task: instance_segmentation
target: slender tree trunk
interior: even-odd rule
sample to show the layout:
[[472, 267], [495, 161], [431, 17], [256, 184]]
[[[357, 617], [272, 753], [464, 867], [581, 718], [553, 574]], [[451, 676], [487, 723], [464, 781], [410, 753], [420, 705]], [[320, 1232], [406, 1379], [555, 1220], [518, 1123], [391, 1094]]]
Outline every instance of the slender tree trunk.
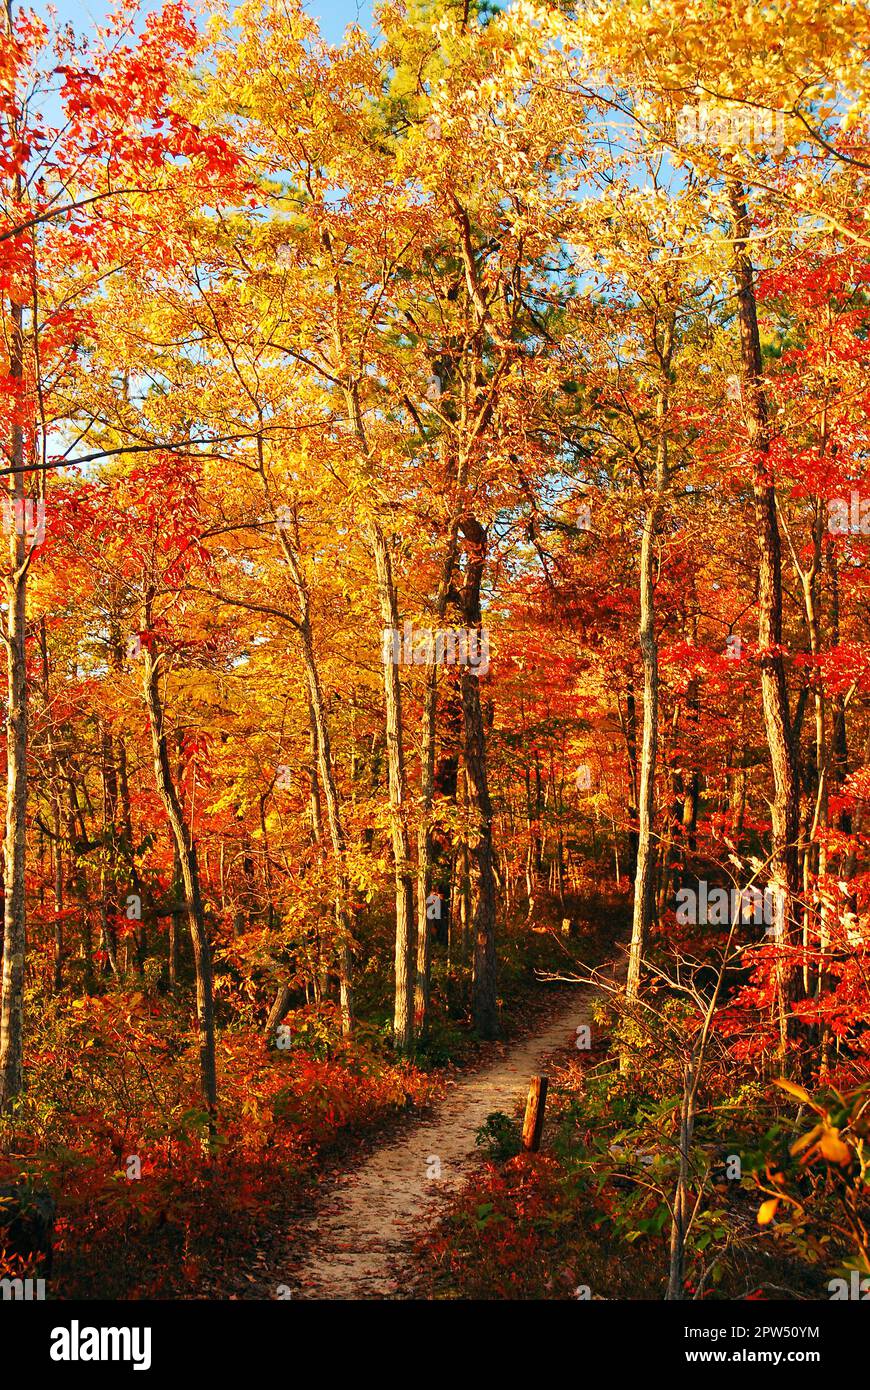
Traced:
[[[685, 791], [682, 824], [684, 842], [689, 854], [695, 854], [697, 850], [697, 840], [696, 835], [698, 818], [701, 778], [696, 766], [690, 772], [684, 784]], [[696, 742], [700, 713], [700, 684], [697, 678], [693, 678], [688, 684], [686, 696], [686, 715], [687, 733], [691, 732], [692, 741]], [[692, 643], [697, 645], [697, 617], [692, 621]]]
[[110, 857], [113, 870], [116, 866], [117, 846], [117, 777], [114, 763], [113, 742], [110, 731], [104, 726], [100, 726], [102, 801], [102, 849], [100, 869], [100, 899], [101, 949], [107, 957], [107, 968], [117, 977], [119, 972], [116, 931], [110, 922], [109, 881], [110, 877], [108, 865]]
[[[806, 904], [811, 902], [812, 878], [814, 873], [824, 873], [826, 869], [825, 833], [827, 829], [830, 773], [826, 737], [827, 711], [823, 684], [817, 680], [813, 693], [815, 724], [814, 754], [816, 781], [814, 810], [811, 800], [807, 798], [807, 828], [801, 848], [802, 868], [801, 880]], [[821, 652], [820, 609], [820, 578], [822, 565], [825, 510], [817, 503], [813, 537], [813, 552], [809, 570], [798, 569], [803, 595], [812, 656], [817, 660]], [[804, 958], [803, 971], [803, 990], [807, 996], [812, 990], [809, 955], [811, 920], [809, 911], [805, 909], [803, 929]], [[820, 908], [820, 950], [826, 950], [828, 932], [827, 909], [823, 901]], [[820, 962], [817, 979], [814, 983], [818, 987], [823, 967]]]
[[[26, 946], [26, 913], [25, 880], [26, 850], [28, 697], [26, 665], [26, 614], [28, 555], [25, 521], [24, 431], [19, 419], [13, 420], [10, 452], [13, 472], [11, 496], [6, 498], [10, 569], [4, 578], [7, 604], [5, 642], [7, 655], [8, 697], [6, 724], [7, 756], [7, 791], [4, 854], [4, 928], [0, 1022], [0, 1109], [20, 1094], [23, 1084], [24, 992]], [[23, 307], [11, 304], [10, 377], [19, 387], [23, 382]], [[22, 406], [14, 403], [16, 413]]]
[[[349, 890], [346, 868], [346, 841], [341, 812], [339, 793], [332, 760], [330, 730], [314, 647], [310, 613], [310, 594], [298, 554], [286, 529], [282, 528], [278, 530], [279, 543], [290, 572], [297, 598], [299, 619], [296, 625], [307, 685], [310, 717], [317, 759], [316, 765], [326, 805], [326, 814], [334, 860], [336, 885], [335, 908], [341, 1020], [343, 1036], [351, 1036], [354, 1024], [352, 959], [351, 954], [353, 937], [347, 901]], [[320, 816], [319, 795], [313, 783], [311, 798], [312, 824]]]
[[749, 223], [743, 193], [735, 181], [728, 182], [735, 240], [735, 271], [742, 365], [744, 407], [750, 446], [754, 455], [753, 487], [759, 564], [758, 629], [763, 714], [773, 777], [771, 872], [780, 897], [781, 932], [778, 936], [778, 1003], [780, 1064], [785, 1065], [790, 1011], [796, 984], [795, 958], [801, 940], [796, 908], [799, 885], [799, 778], [791, 723], [782, 644], [783, 629], [781, 541], [770, 452], [769, 414], [764, 385], [753, 272], [749, 252]]
[[[118, 736], [118, 784], [124, 856], [128, 864], [131, 890], [140, 899], [140, 905], [144, 907], [145, 894], [136, 863], [125, 744], [123, 738]], [[144, 911], [136, 930], [136, 963], [139, 973], [143, 973], [148, 944]]]
[[672, 861], [676, 858], [676, 841], [681, 837], [682, 827], [681, 818], [683, 806], [682, 794], [683, 788], [682, 777], [675, 764], [679, 733], [680, 702], [675, 700], [671, 727], [670, 748], [666, 761], [670, 763], [671, 798], [667, 825], [659, 859], [659, 871], [657, 901], [657, 913], [660, 920], [667, 907], [671, 880]]
[[351, 952], [351, 926], [346, 900], [349, 891], [345, 868], [346, 844], [335, 774], [332, 763], [330, 733], [309, 627], [307, 621], [301, 632], [302, 647], [309, 693], [310, 708], [313, 715], [317, 745], [318, 767], [326, 805], [327, 820], [338, 879], [335, 904], [336, 922], [338, 937], [337, 949], [339, 969], [340, 1007], [343, 1035], [351, 1036], [354, 1021]]
[[[840, 788], [848, 775], [848, 748], [845, 698], [839, 690], [832, 696], [831, 741], [829, 760], [831, 786], [836, 789]], [[820, 1001], [830, 986], [830, 978], [827, 968], [827, 958], [831, 944], [831, 909], [827, 901], [823, 901], [820, 910], [820, 959], [817, 990], [817, 997]], [[830, 643], [834, 650], [840, 642], [839, 586], [838, 563], [835, 547], [829, 542], [825, 550], [831, 583]], [[832, 1035], [829, 1022], [825, 1021], [820, 1028], [820, 1057], [819, 1068], [821, 1077], [826, 1080], [829, 1068]], [[841, 811], [833, 817], [834, 827], [849, 836], [853, 829], [851, 813]], [[828, 868], [826, 850], [820, 853], [819, 872], [824, 873]], [[825, 806], [826, 820], [829, 809]]]
[[639, 631], [644, 680], [638, 821], [638, 840], [635, 876], [632, 931], [626, 987], [628, 997], [635, 997], [639, 989], [641, 962], [650, 923], [655, 859], [655, 846], [653, 840], [655, 784], [658, 738], [658, 651], [654, 628], [654, 540], [658, 507], [655, 503], [646, 514], [641, 548], [640, 575], [641, 614]]
[[633, 678], [630, 675], [626, 693], [626, 711], [623, 725], [628, 765], [629, 783], [628, 824], [628, 849], [626, 869], [628, 877], [633, 881], [637, 871], [638, 839], [638, 805], [639, 789], [637, 747], [637, 722], [636, 699]]
[[681, 1301], [684, 1293], [685, 1265], [685, 1244], [690, 1216], [689, 1201], [690, 1158], [695, 1118], [695, 1069], [696, 1060], [693, 1056], [685, 1067], [679, 1129], [679, 1155], [678, 1174], [672, 1210], [669, 1261], [669, 1278], [666, 1301]]
[[[482, 1038], [494, 1038], [498, 1032], [496, 930], [496, 894], [492, 840], [493, 812], [488, 783], [486, 736], [480, 690], [480, 672], [466, 664], [460, 674], [463, 720], [463, 747], [470, 801], [471, 836], [469, 850], [473, 879], [473, 920], [474, 946], [472, 984], [472, 1016], [475, 1028]], [[486, 531], [475, 518], [465, 517], [462, 523], [462, 532], [470, 549], [461, 601], [469, 648], [471, 631], [478, 633], [478, 652], [482, 650], [480, 638], [481, 624], [480, 591], [486, 556]]]
[[[433, 654], [433, 662], [426, 670], [421, 728], [420, 755], [420, 814], [417, 843], [417, 953], [414, 1012], [417, 1035], [422, 1041], [427, 1036], [429, 1023], [431, 960], [431, 934], [428, 915], [432, 845], [431, 829], [435, 782], [436, 719], [438, 706], [439, 670]], [[442, 567], [439, 586], [434, 605], [434, 615], [438, 624], [444, 620], [457, 550], [456, 526], [451, 529]]]
[[429, 1022], [431, 959], [431, 933], [428, 916], [429, 877], [431, 854], [431, 823], [434, 794], [435, 744], [435, 728], [438, 692], [438, 666], [434, 664], [426, 671], [421, 731], [420, 760], [421, 802], [417, 836], [417, 953], [414, 1012], [417, 1035], [422, 1042], [427, 1037]]
[[[472, 926], [471, 887], [470, 874], [470, 857], [467, 839], [463, 836], [456, 855], [456, 874], [457, 886], [456, 893], [459, 899], [460, 943], [460, 955], [463, 960], [467, 960], [470, 950]], [[464, 805], [468, 805], [467, 773], [464, 779]]]
[[[310, 695], [306, 687], [309, 721], [309, 829], [312, 846], [323, 852], [323, 823], [319, 772], [319, 742], [314, 710]], [[319, 916], [311, 924], [308, 935], [313, 951], [313, 963], [311, 969], [310, 982], [316, 1005], [321, 1003], [326, 983], [326, 960], [322, 941], [321, 922]]]
[[[413, 1042], [414, 933], [414, 878], [406, 816], [401, 687], [398, 663], [395, 659], [394, 644], [385, 638], [383, 657], [387, 756], [391, 819], [391, 832], [395, 874], [396, 915], [394, 1042], [399, 1050], [409, 1050]], [[375, 561], [381, 615], [385, 630], [392, 634], [399, 632], [399, 615], [388, 545], [382, 529], [376, 521], [369, 524], [369, 538]]]
[[55, 914], [53, 952], [53, 989], [59, 993], [63, 986], [63, 917], [64, 895], [62, 837], [62, 810], [60, 788], [60, 768], [55, 748], [54, 731], [49, 713], [50, 699], [50, 672], [45, 619], [43, 615], [39, 628], [43, 684], [43, 703], [46, 714], [50, 785], [49, 790], [52, 813], [52, 859], [54, 886]]
[[[831, 778], [832, 785], [841, 786], [848, 776], [849, 766], [845, 698], [840, 690], [832, 695], [832, 724], [831, 745], [832, 749]], [[836, 550], [830, 539], [827, 548], [827, 563], [830, 580], [831, 605], [830, 610], [830, 642], [833, 649], [840, 645], [839, 567]], [[841, 811], [835, 818], [836, 828], [847, 834], [852, 833], [851, 817], [847, 811]]]
[[55, 904], [53, 985], [55, 992], [60, 992], [63, 987], [63, 919], [64, 899], [61, 810], [58, 797], [53, 789], [52, 799], [53, 835], [52, 845], [54, 877], [54, 894]]
[[82, 922], [82, 947], [84, 987], [87, 994], [93, 994], [95, 986], [93, 963], [93, 947], [87, 875], [76, 849], [77, 839], [76, 819], [80, 812], [73, 776], [70, 771], [68, 775], [68, 799], [66, 816], [67, 836], [69, 851], [70, 882], [73, 894], [81, 906]]
[[319, 763], [319, 740], [317, 730], [317, 724], [310, 692], [306, 691], [308, 698], [309, 730], [309, 817], [312, 845], [321, 845], [323, 836], [322, 812], [318, 769]]
[[143, 651], [143, 687], [151, 731], [157, 789], [166, 813], [179, 859], [185, 898], [186, 913], [193, 946], [196, 980], [196, 1005], [199, 1039], [200, 1074], [203, 1097], [213, 1125], [217, 1101], [213, 989], [211, 955], [205, 921], [196, 851], [186, 822], [171, 766], [159, 687], [159, 655], [156, 659], [146, 647]]
[[174, 995], [178, 992], [180, 984], [180, 971], [181, 961], [180, 957], [181, 927], [183, 914], [180, 904], [183, 898], [184, 888], [180, 856], [173, 838], [173, 868], [171, 885], [172, 903], [168, 924], [168, 952], [167, 971], [169, 992]]
[[632, 930], [626, 986], [627, 998], [635, 998], [639, 990], [641, 963], [651, 919], [654, 898], [656, 847], [654, 837], [655, 784], [658, 740], [659, 696], [658, 646], [655, 630], [654, 570], [656, 541], [663, 500], [668, 481], [668, 457], [665, 421], [668, 407], [673, 336], [672, 318], [665, 324], [661, 354], [663, 381], [657, 397], [656, 416], [658, 435], [656, 446], [655, 491], [645, 516], [641, 546], [639, 587], [640, 595], [639, 639], [644, 678], [643, 713], [638, 806], [638, 840]]
[[472, 1018], [478, 1034], [484, 1038], [494, 1038], [498, 1033], [495, 880], [493, 866], [492, 823], [493, 814], [488, 786], [485, 735], [477, 675], [465, 669], [462, 674], [462, 690], [465, 736], [464, 751], [472, 811], [472, 837], [468, 849], [474, 877], [473, 908], [474, 950], [472, 984]]

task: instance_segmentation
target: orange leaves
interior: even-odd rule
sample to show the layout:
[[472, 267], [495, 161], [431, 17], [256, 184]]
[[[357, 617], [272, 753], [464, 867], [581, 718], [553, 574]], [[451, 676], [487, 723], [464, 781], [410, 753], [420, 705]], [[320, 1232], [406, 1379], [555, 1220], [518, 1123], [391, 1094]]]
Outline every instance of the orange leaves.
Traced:
[[840, 1137], [840, 1132], [835, 1128], [824, 1128], [818, 1143], [818, 1153], [828, 1162], [843, 1166], [849, 1164], [852, 1160], [853, 1154], [848, 1145], [844, 1143]]
[[802, 1155], [800, 1162], [804, 1164], [811, 1164], [820, 1158], [826, 1162], [843, 1167], [851, 1163], [854, 1156], [852, 1150], [841, 1138], [839, 1129], [831, 1125], [826, 1117], [824, 1121], [815, 1127], [792, 1144], [790, 1151], [793, 1156]]
[[[819, 1160], [840, 1167], [845, 1167], [851, 1164], [855, 1155], [852, 1148], [841, 1136], [841, 1126], [834, 1122], [831, 1108], [817, 1104], [803, 1087], [780, 1077], [775, 1084], [805, 1105], [809, 1106], [820, 1118], [819, 1122], [809, 1131], [794, 1141], [790, 1147], [792, 1157], [800, 1156], [801, 1165], [810, 1165]], [[843, 1097], [837, 1095], [837, 1099], [845, 1109]]]

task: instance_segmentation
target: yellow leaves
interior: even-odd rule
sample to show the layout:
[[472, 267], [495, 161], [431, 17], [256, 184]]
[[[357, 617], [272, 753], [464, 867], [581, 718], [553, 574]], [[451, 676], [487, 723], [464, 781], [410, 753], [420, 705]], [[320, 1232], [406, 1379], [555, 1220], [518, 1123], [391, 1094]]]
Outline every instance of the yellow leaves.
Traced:
[[784, 1090], [805, 1104], [812, 1104], [811, 1099], [807, 1091], [802, 1087], [783, 1078], [776, 1079], [776, 1084]]
[[776, 1213], [780, 1203], [780, 1199], [776, 1198], [772, 1198], [765, 1201], [759, 1209], [757, 1216], [757, 1223], [760, 1225], [767, 1225], [772, 1221]]
[[822, 1129], [822, 1125], [817, 1125], [793, 1143], [790, 1147], [790, 1152], [793, 1157], [804, 1151], [809, 1145], [813, 1143], [820, 1133]]
[[803, 1104], [809, 1105], [820, 1118], [819, 1123], [792, 1143], [789, 1153], [794, 1157], [801, 1155], [800, 1161], [802, 1165], [809, 1165], [821, 1158], [827, 1163], [842, 1167], [849, 1165], [853, 1158], [853, 1152], [849, 1145], [842, 1139], [840, 1129], [831, 1122], [831, 1117], [825, 1109], [814, 1102], [804, 1087], [780, 1077], [776, 1082], [778, 1086]]
[[818, 1144], [818, 1151], [827, 1162], [842, 1166], [851, 1163], [852, 1155], [850, 1148], [840, 1139], [838, 1130], [833, 1128], [824, 1132]]
[[855, 108], [850, 106], [841, 116], [839, 122], [839, 126], [841, 133], [845, 134], [855, 125], [862, 113]]

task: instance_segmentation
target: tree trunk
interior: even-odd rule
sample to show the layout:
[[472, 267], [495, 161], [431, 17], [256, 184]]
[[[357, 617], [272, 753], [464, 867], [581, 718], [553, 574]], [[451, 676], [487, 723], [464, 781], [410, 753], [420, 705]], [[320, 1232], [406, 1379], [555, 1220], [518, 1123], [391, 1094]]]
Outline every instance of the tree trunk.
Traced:
[[628, 825], [627, 844], [628, 851], [626, 868], [628, 877], [633, 881], [637, 871], [638, 831], [638, 800], [637, 723], [636, 701], [633, 679], [630, 675], [626, 692], [626, 710], [623, 725], [628, 765], [629, 781]]
[[[351, 952], [352, 937], [347, 903], [348, 887], [345, 866], [346, 844], [332, 759], [329, 727], [306, 614], [306, 620], [300, 634], [317, 749], [317, 762], [326, 805], [327, 820], [336, 868], [337, 882], [335, 904], [341, 1018], [343, 1036], [351, 1036], [354, 1021]], [[312, 815], [314, 810], [312, 793]]]
[[789, 1016], [796, 985], [795, 959], [801, 938], [795, 908], [799, 885], [799, 779], [790, 717], [782, 642], [782, 563], [775, 486], [771, 470], [769, 413], [765, 393], [753, 274], [749, 253], [749, 222], [742, 191], [734, 181], [728, 182], [735, 237], [735, 272], [742, 365], [744, 407], [750, 446], [754, 455], [753, 487], [759, 564], [758, 631], [763, 713], [773, 778], [771, 872], [780, 897], [782, 931], [777, 940], [780, 956], [778, 967], [779, 1060], [784, 1067], [789, 1029]]
[[658, 649], [655, 627], [654, 574], [656, 540], [663, 499], [668, 481], [668, 457], [665, 421], [668, 407], [673, 336], [673, 318], [665, 324], [661, 352], [663, 380], [656, 402], [657, 437], [654, 494], [645, 516], [641, 546], [639, 586], [640, 604], [639, 640], [644, 675], [643, 714], [638, 805], [638, 837], [632, 930], [625, 995], [631, 1000], [639, 991], [641, 963], [651, 919], [654, 896], [656, 851], [654, 838], [655, 783], [658, 741], [659, 693]]
[[76, 819], [82, 819], [72, 772], [67, 770], [67, 785], [68, 793], [66, 813], [67, 838], [69, 846], [70, 883], [72, 894], [81, 906], [82, 928], [83, 983], [87, 994], [93, 994], [95, 986], [93, 963], [93, 948], [87, 876], [76, 847], [80, 837], [77, 830]]
[[196, 1004], [199, 1044], [201, 1090], [213, 1125], [217, 1099], [212, 968], [196, 852], [184, 814], [171, 767], [159, 687], [159, 656], [155, 658], [149, 648], [143, 648], [143, 687], [151, 731], [157, 789], [166, 812], [179, 860], [185, 895], [185, 906], [193, 947], [196, 981]]
[[113, 865], [112, 886], [116, 887], [117, 841], [117, 810], [118, 790], [111, 732], [101, 724], [100, 729], [102, 799], [102, 849], [100, 871], [100, 899], [101, 949], [107, 957], [106, 967], [118, 978], [119, 972], [116, 931], [110, 920], [109, 884], [110, 876], [108, 864]]
[[275, 1037], [278, 1027], [286, 1016], [289, 1011], [292, 998], [291, 988], [285, 983], [277, 987], [275, 998], [269, 1012], [264, 1031], [267, 1046], [271, 1045]]
[[[401, 688], [399, 669], [391, 643], [385, 640], [383, 656], [387, 756], [391, 819], [391, 831], [395, 874], [396, 920], [394, 1036], [395, 1047], [407, 1051], [413, 1043], [414, 924], [414, 878], [406, 817]], [[372, 520], [369, 525], [369, 540], [374, 555], [382, 620], [385, 629], [391, 633], [399, 631], [399, 615], [388, 545], [380, 524]]]
[[434, 664], [426, 672], [421, 730], [420, 761], [421, 805], [417, 836], [417, 954], [414, 1011], [417, 1035], [420, 1040], [426, 1039], [429, 1023], [431, 960], [431, 933], [428, 914], [429, 876], [431, 856], [431, 821], [434, 796], [435, 732], [438, 691], [438, 666]]
[[62, 840], [62, 812], [60, 782], [61, 773], [55, 747], [52, 721], [48, 713], [50, 702], [50, 673], [45, 620], [44, 615], [40, 620], [40, 645], [42, 662], [43, 694], [43, 704], [46, 715], [49, 762], [49, 791], [52, 813], [52, 859], [54, 886], [55, 914], [53, 949], [53, 989], [59, 993], [63, 986], [63, 918], [64, 894]]
[[[2, 1001], [0, 1005], [0, 1109], [7, 1105], [23, 1088], [24, 985], [26, 946], [26, 914], [25, 881], [26, 848], [28, 695], [26, 665], [26, 613], [28, 554], [25, 521], [24, 433], [20, 420], [12, 424], [11, 466], [19, 471], [12, 474], [11, 508], [7, 494], [10, 572], [4, 577], [7, 603], [5, 642], [7, 654], [8, 702], [6, 725], [7, 751], [7, 790], [4, 856], [4, 927], [2, 981]], [[11, 305], [10, 378], [19, 385], [23, 380], [23, 311], [20, 305]]]
[[[469, 849], [473, 880], [473, 920], [474, 948], [472, 978], [472, 1019], [478, 1034], [485, 1039], [495, 1038], [498, 1034], [496, 929], [496, 898], [492, 837], [493, 813], [488, 784], [486, 737], [480, 693], [480, 673], [469, 665], [464, 665], [460, 677], [463, 715], [464, 753], [470, 802], [471, 835]], [[469, 640], [471, 631], [481, 632], [480, 590], [486, 555], [486, 532], [476, 519], [468, 517], [462, 521], [462, 532], [470, 548], [461, 603]]]
[[669, 1258], [669, 1280], [666, 1295], [666, 1301], [681, 1301], [684, 1295], [685, 1263], [685, 1244], [690, 1217], [689, 1196], [690, 1157], [695, 1118], [695, 1070], [696, 1060], [694, 1055], [685, 1067], [679, 1125], [679, 1157], [678, 1174], [672, 1210]]
[[[311, 624], [309, 590], [299, 559], [286, 529], [278, 528], [281, 549], [290, 570], [299, 609], [299, 619], [296, 625], [307, 685], [312, 736], [312, 752], [316, 748], [316, 765], [326, 804], [327, 821], [334, 858], [336, 883], [335, 906], [341, 1020], [343, 1036], [352, 1035], [354, 1020], [352, 963], [351, 950], [353, 937], [347, 903], [346, 842], [341, 813], [339, 795], [332, 760], [330, 731], [315, 653]], [[316, 830], [320, 815], [320, 802], [316, 780], [312, 780], [311, 792], [312, 827]]]
[[[145, 896], [135, 857], [126, 754], [126, 750], [123, 737], [119, 736], [117, 744], [118, 752], [118, 781], [123, 851], [129, 870], [131, 891], [140, 898], [140, 904], [144, 907]], [[144, 913], [136, 930], [136, 964], [140, 975], [144, 970], [144, 965], [148, 947]]]
[[52, 849], [53, 855], [55, 907], [53, 985], [55, 992], [59, 992], [63, 986], [63, 918], [64, 898], [61, 809], [57, 795], [53, 792], [52, 810], [53, 820], [53, 832]]
[[[418, 826], [417, 889], [417, 955], [414, 1012], [417, 1036], [425, 1040], [429, 1024], [431, 957], [431, 934], [428, 915], [432, 842], [431, 826], [435, 787], [435, 769], [436, 721], [438, 705], [439, 673], [438, 666], [434, 659], [426, 671], [420, 741], [420, 818]], [[457, 550], [457, 537], [455, 525], [451, 530], [442, 566], [440, 581], [434, 607], [434, 616], [439, 624], [444, 620]]]

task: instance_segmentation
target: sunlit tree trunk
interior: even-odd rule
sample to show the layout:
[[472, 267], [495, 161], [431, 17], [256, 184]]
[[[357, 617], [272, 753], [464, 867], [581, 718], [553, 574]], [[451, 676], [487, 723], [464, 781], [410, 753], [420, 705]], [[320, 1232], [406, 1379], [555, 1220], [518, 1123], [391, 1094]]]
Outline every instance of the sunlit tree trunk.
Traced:
[[[406, 816], [401, 687], [398, 662], [392, 658], [395, 654], [391, 643], [385, 642], [383, 657], [387, 757], [391, 820], [391, 832], [395, 877], [396, 915], [394, 1043], [400, 1050], [409, 1050], [413, 1041], [414, 933], [414, 876]], [[381, 526], [373, 521], [368, 528], [369, 540], [374, 555], [382, 623], [390, 633], [399, 631], [399, 613], [388, 546]]]
[[326, 804], [327, 820], [338, 880], [335, 907], [338, 936], [337, 951], [339, 970], [340, 1005], [343, 1035], [348, 1036], [352, 1033], [354, 1020], [351, 953], [351, 928], [347, 902], [348, 886], [345, 867], [346, 843], [334, 770], [332, 763], [330, 733], [312, 642], [307, 614], [300, 634], [310, 705], [316, 739], [317, 763]]
[[[0, 1108], [6, 1105], [22, 1091], [23, 1079], [24, 991], [26, 945], [26, 914], [25, 881], [26, 846], [28, 698], [26, 664], [26, 619], [28, 552], [24, 512], [25, 486], [23, 428], [19, 418], [13, 419], [11, 440], [12, 488], [6, 499], [6, 519], [9, 531], [9, 571], [5, 576], [6, 612], [4, 637], [7, 655], [8, 699], [6, 722], [7, 760], [7, 792], [4, 855], [4, 929], [2, 979], [2, 1002], [0, 1006]], [[18, 391], [23, 381], [23, 307], [12, 303], [10, 317], [10, 376]], [[18, 413], [21, 404], [15, 401], [14, 408]]]
[[[316, 767], [326, 806], [326, 816], [334, 860], [336, 879], [335, 908], [341, 1020], [343, 1036], [350, 1036], [353, 1030], [354, 1016], [351, 950], [352, 932], [347, 902], [346, 843], [339, 796], [332, 759], [330, 730], [313, 640], [308, 586], [296, 551], [285, 529], [278, 531], [279, 541], [293, 581], [300, 616], [296, 625], [306, 680], [313, 744], [316, 750]], [[311, 809], [313, 818], [319, 818], [320, 807], [316, 782], [312, 787]]]
[[39, 634], [42, 664], [42, 684], [43, 706], [46, 713], [50, 776], [49, 791], [52, 815], [52, 858], [55, 911], [53, 954], [53, 987], [56, 993], [63, 988], [63, 950], [64, 946], [63, 925], [64, 892], [63, 869], [61, 782], [61, 773], [56, 751], [53, 724], [49, 713], [50, 699], [50, 671], [45, 616], [40, 619]]
[[[438, 706], [439, 668], [434, 660], [426, 670], [420, 740], [420, 812], [417, 836], [417, 953], [414, 1008], [416, 1032], [421, 1040], [427, 1036], [429, 1021], [431, 960], [431, 933], [428, 916], [432, 846], [431, 826], [435, 784], [436, 719]], [[438, 624], [442, 623], [446, 611], [457, 550], [455, 526], [451, 531], [442, 567], [440, 583], [434, 606], [434, 615]]]
[[426, 670], [420, 742], [420, 815], [417, 834], [417, 951], [414, 1008], [416, 1032], [421, 1041], [428, 1033], [430, 998], [431, 952], [431, 934], [428, 917], [429, 880], [431, 853], [431, 823], [434, 794], [435, 750], [435, 732], [438, 690], [438, 668], [434, 663]]
[[782, 645], [783, 609], [781, 543], [770, 451], [769, 415], [764, 382], [753, 273], [749, 252], [749, 223], [743, 192], [735, 181], [730, 181], [729, 194], [734, 230], [734, 262], [742, 367], [744, 411], [754, 462], [753, 486], [759, 573], [758, 606], [758, 636], [763, 714], [773, 776], [771, 872], [780, 895], [781, 931], [778, 937], [778, 1008], [781, 1064], [785, 1063], [790, 1011], [796, 980], [793, 952], [801, 945], [796, 903], [799, 889], [799, 780], [790, 715]]
[[626, 693], [625, 716], [621, 721], [625, 740], [628, 766], [629, 792], [627, 813], [628, 833], [627, 875], [633, 880], [636, 873], [637, 863], [638, 819], [638, 796], [637, 721], [636, 699], [633, 678], [629, 677]]
[[116, 930], [110, 920], [109, 884], [111, 880], [114, 887], [114, 874], [110, 875], [109, 859], [113, 867], [117, 865], [117, 776], [114, 761], [113, 741], [110, 731], [104, 726], [100, 727], [102, 801], [102, 847], [100, 869], [100, 896], [101, 948], [107, 958], [107, 966], [116, 977], [119, 973]]
[[641, 963], [651, 919], [654, 897], [656, 849], [654, 834], [655, 786], [658, 740], [659, 698], [658, 646], [655, 630], [655, 599], [654, 578], [656, 543], [663, 501], [668, 482], [668, 454], [665, 421], [668, 406], [674, 322], [671, 318], [665, 323], [659, 350], [663, 378], [656, 405], [657, 431], [654, 493], [645, 515], [641, 544], [639, 585], [640, 607], [639, 640], [643, 669], [643, 717], [639, 774], [637, 859], [636, 863], [632, 930], [626, 986], [627, 998], [634, 998], [639, 990]]
[[183, 810], [171, 767], [159, 683], [160, 656], [155, 657], [149, 649], [143, 648], [143, 688], [151, 732], [157, 790], [165, 810], [178, 856], [185, 895], [185, 907], [193, 948], [196, 983], [196, 1003], [199, 1043], [201, 1089], [210, 1117], [214, 1117], [217, 1100], [213, 988], [211, 953], [207, 934], [196, 851]]

